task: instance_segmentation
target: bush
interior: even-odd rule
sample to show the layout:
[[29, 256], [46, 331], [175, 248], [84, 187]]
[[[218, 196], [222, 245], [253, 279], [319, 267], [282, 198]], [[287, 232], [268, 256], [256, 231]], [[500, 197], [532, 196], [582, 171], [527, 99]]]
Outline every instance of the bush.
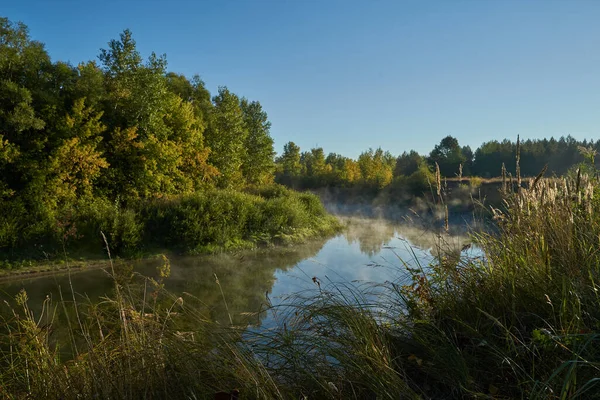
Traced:
[[113, 255], [128, 256], [141, 252], [152, 252], [162, 249], [171, 249], [187, 253], [210, 252], [222, 249], [253, 247], [260, 243], [269, 243], [282, 237], [305, 237], [332, 233], [340, 227], [325, 211], [318, 198], [311, 194], [300, 194], [278, 185], [272, 185], [262, 188], [256, 187], [248, 191], [256, 194], [227, 190], [213, 189], [188, 195], [167, 197], [140, 201], [124, 206], [103, 198], [86, 198], [71, 206], [66, 206], [55, 213], [49, 213], [24, 224], [22, 218], [29, 219], [23, 208], [0, 216], [0, 248], [12, 258], [43, 258], [64, 257], [63, 248], [71, 255], [88, 256], [104, 255], [105, 244], [101, 234], [103, 232]]
[[92, 253], [104, 248], [105, 244], [101, 233], [104, 233], [111, 250], [114, 254], [129, 254], [137, 249], [141, 242], [144, 225], [135, 210], [122, 207], [117, 203], [101, 198], [91, 198], [80, 201], [72, 215], [73, 224], [75, 228], [74, 236], [70, 248], [81, 251], [83, 249]]
[[206, 192], [168, 199], [155, 200], [144, 204], [141, 210], [142, 217], [146, 223], [146, 243], [165, 248], [176, 248], [186, 251], [192, 251], [210, 244], [218, 246], [226, 247], [228, 243], [242, 240], [246, 238], [247, 220], [252, 213], [252, 209], [260, 198], [246, 194], [227, 190], [212, 190]]
[[430, 170], [426, 163], [421, 163], [417, 171], [416, 171], [407, 178], [406, 179], [406, 183], [410, 191], [415, 195], [419, 196], [425, 193], [429, 192], [431, 187], [435, 181], [435, 176]]
[[290, 195], [293, 191], [285, 186], [280, 184], [273, 183], [273, 184], [262, 186], [253, 186], [246, 189], [248, 193], [268, 199], [276, 198], [281, 197], [286, 197]]
[[482, 183], [483, 183], [483, 179], [479, 177], [470, 177], [469, 179], [469, 183], [472, 188], [477, 188], [481, 187]]

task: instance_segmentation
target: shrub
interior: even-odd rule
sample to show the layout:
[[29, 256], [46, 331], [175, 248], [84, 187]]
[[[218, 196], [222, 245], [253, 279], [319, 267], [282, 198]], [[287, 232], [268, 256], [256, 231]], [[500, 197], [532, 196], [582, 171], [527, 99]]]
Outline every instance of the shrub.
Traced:
[[421, 163], [416, 171], [408, 177], [406, 179], [406, 183], [410, 191], [415, 195], [421, 195], [430, 191], [430, 187], [435, 180], [434, 174], [430, 170], [426, 163]]
[[248, 193], [268, 199], [290, 196], [293, 192], [292, 190], [283, 185], [274, 183], [273, 184], [262, 186], [253, 186], [246, 189]]

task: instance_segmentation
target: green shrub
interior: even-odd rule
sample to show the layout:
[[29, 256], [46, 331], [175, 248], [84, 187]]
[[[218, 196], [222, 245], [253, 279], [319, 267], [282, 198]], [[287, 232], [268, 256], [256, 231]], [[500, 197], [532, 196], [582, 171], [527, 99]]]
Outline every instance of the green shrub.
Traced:
[[470, 177], [469, 179], [469, 183], [472, 188], [477, 188], [481, 187], [482, 183], [483, 183], [483, 179], [479, 177]]
[[406, 179], [406, 183], [410, 191], [415, 195], [419, 196], [430, 191], [431, 186], [435, 180], [435, 176], [430, 170], [426, 163], [421, 163], [416, 171], [408, 177]]
[[0, 250], [12, 258], [63, 258], [65, 249], [70, 256], [104, 256], [105, 243], [100, 232], [104, 234], [113, 255], [127, 256], [142, 252], [153, 252], [160, 249], [171, 249], [188, 253], [211, 252], [221, 249], [245, 248], [254, 246], [258, 243], [268, 243], [283, 236], [298, 235], [305, 237], [330, 233], [339, 228], [326, 213], [317, 196], [307, 193], [299, 194], [279, 185], [271, 185], [263, 188], [255, 187], [248, 193], [231, 190], [213, 189], [188, 195], [142, 200], [124, 206], [104, 198], [83, 198], [73, 205], [64, 206], [55, 212], [42, 207], [34, 213], [25, 212], [26, 208], [17, 202], [9, 203], [14, 211], [0, 216]]
[[73, 217], [77, 228], [75, 244], [70, 247], [85, 246], [89, 252], [105, 246], [101, 233], [105, 235], [111, 250], [115, 254], [127, 254], [136, 250], [141, 242], [144, 225], [134, 209], [125, 208], [114, 202], [100, 198], [84, 200], [79, 204]]
[[306, 210], [310, 215], [318, 217], [324, 217], [327, 213], [323, 204], [317, 196], [313, 194], [309, 193], [301, 193], [296, 195], [304, 206]]
[[273, 184], [262, 186], [253, 186], [246, 189], [248, 193], [262, 197], [266, 199], [269, 199], [281, 197], [288, 196], [295, 192], [283, 185], [274, 183]]

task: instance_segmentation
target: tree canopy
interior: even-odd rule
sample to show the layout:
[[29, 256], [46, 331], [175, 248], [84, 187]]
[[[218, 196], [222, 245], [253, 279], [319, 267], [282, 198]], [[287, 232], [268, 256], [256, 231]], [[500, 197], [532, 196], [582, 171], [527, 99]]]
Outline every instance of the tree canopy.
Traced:
[[[10, 226], [10, 210], [21, 217], [19, 224], [49, 223], [66, 210], [91, 197], [126, 203], [147, 199], [196, 192], [215, 186], [240, 189], [248, 185], [268, 183], [274, 179], [274, 151], [267, 114], [259, 102], [241, 98], [223, 86], [213, 98], [198, 75], [189, 79], [183, 75], [167, 71], [167, 56], [152, 53], [144, 60], [130, 31], [126, 30], [99, 52], [98, 61], [81, 62], [76, 66], [60, 61], [52, 62], [42, 43], [31, 39], [26, 25], [0, 18], [0, 205], [5, 211], [1, 226]], [[3, 232], [0, 228], [0, 247]]]

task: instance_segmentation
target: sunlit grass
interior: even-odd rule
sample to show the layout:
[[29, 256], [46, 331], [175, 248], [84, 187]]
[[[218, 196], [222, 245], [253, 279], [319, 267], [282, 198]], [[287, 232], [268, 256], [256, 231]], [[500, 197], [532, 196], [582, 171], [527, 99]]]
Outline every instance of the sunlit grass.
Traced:
[[[13, 317], [3, 324], [0, 385], [6, 398], [212, 398], [216, 392], [238, 390], [241, 398], [255, 399], [322, 398], [338, 399], [459, 398], [526, 398], [549, 399], [593, 398], [599, 393], [600, 359], [600, 303], [597, 290], [600, 268], [600, 210], [597, 180], [581, 175], [569, 178], [545, 180], [540, 176], [525, 187], [508, 187], [504, 207], [492, 209], [498, 230], [473, 235], [485, 258], [468, 258], [465, 253], [438, 252], [432, 265], [405, 264], [408, 281], [378, 284], [335, 284], [314, 278], [314, 289], [293, 294], [276, 306], [267, 306], [260, 312], [272, 314], [275, 328], [246, 330], [244, 325], [213, 323], [196, 310], [194, 297], [173, 297], [162, 288], [169, 271], [166, 263], [157, 281], [141, 277], [132, 284], [117, 278], [112, 296], [94, 304], [66, 296], [59, 304], [44, 304], [42, 315], [33, 315], [23, 292], [15, 300]], [[225, 305], [228, 300], [226, 290], [220, 292]], [[63, 341], [54, 337], [60, 330]]]

